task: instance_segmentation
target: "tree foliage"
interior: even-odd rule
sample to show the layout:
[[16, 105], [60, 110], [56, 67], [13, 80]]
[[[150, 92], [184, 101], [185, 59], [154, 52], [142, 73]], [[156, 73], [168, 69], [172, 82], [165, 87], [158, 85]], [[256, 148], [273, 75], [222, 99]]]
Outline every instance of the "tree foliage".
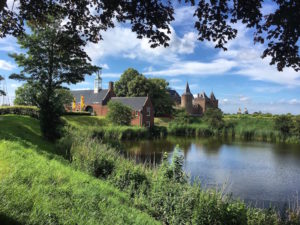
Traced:
[[39, 94], [36, 97], [36, 104], [40, 109], [40, 118], [41, 130], [46, 138], [53, 140], [59, 136], [59, 132], [60, 116], [64, 110], [60, 96], [57, 90], [62, 88], [62, 84], [74, 84], [84, 80], [84, 75], [90, 75], [98, 69], [90, 64], [88, 55], [82, 50], [83, 42], [79, 36], [73, 32], [66, 32], [61, 26], [62, 20], [51, 17], [46, 17], [49, 18], [48, 23], [43, 25], [32, 23], [28, 23], [32, 33], [23, 35], [18, 38], [18, 42], [21, 47], [26, 50], [26, 53], [14, 54], [10, 55], [22, 69], [18, 74], [11, 74], [9, 78], [21, 81], [25, 81], [34, 86], [34, 92]]
[[115, 102], [111, 101], [108, 104], [108, 113], [107, 117], [109, 121], [113, 124], [121, 126], [125, 125], [126, 126], [130, 125], [132, 117], [132, 110], [127, 106], [119, 102]]
[[211, 128], [216, 129], [220, 129], [224, 127], [223, 113], [220, 109], [216, 108], [209, 108], [205, 111], [204, 116], [204, 121], [206, 121], [209, 125]]
[[292, 120], [291, 116], [287, 115], [281, 115], [277, 117], [276, 116], [275, 123], [275, 129], [280, 131], [283, 136], [286, 137], [291, 134], [292, 131], [294, 126], [293, 124], [293, 120]]
[[126, 96], [129, 97], [149, 96], [154, 107], [155, 112], [155, 116], [169, 115], [172, 114], [173, 108], [173, 102], [168, 92], [168, 83], [163, 79], [148, 79], [142, 74], [141, 74], [136, 70], [132, 68], [129, 68], [121, 75], [120, 80], [115, 83], [115, 92], [117, 96], [124, 97]]
[[[38, 105], [38, 99], [41, 94], [41, 93], [36, 91], [39, 90], [36, 88], [34, 84], [26, 83], [16, 89], [15, 94], [14, 105], [39, 106]], [[58, 104], [62, 106], [65, 105], [70, 105], [73, 100], [73, 96], [69, 90], [64, 88], [60, 88], [62, 89], [56, 89], [55, 92], [55, 96], [56, 94], [60, 102], [56, 104]]]
[[[98, 1], [86, 0], [47, 0], [43, 1], [29, 0], [21, 0], [19, 5], [15, 4], [9, 8], [6, 4], [8, 1], [3, 0], [0, 5], [0, 37], [4, 37], [9, 34], [18, 36], [24, 33], [24, 27], [25, 21], [29, 21], [41, 24], [47, 24], [49, 19], [47, 15], [57, 16], [61, 13], [67, 22], [63, 25], [66, 33], [74, 33], [86, 44], [88, 41], [97, 42], [102, 39], [101, 33], [109, 28], [113, 28], [118, 23], [130, 23], [132, 31], [136, 33], [138, 38], [148, 38], [152, 48], [160, 45], [167, 46], [169, 45], [170, 38], [168, 34], [171, 32], [169, 25], [174, 19], [174, 7], [178, 6], [177, 1], [151, 0], [135, 0], [129, 1], [125, 0], [113, 1], [102, 0]], [[197, 4], [194, 14], [195, 20], [195, 27], [198, 32], [198, 39], [202, 41], [206, 40], [214, 42], [216, 48], [226, 49], [227, 42], [235, 38], [238, 32], [234, 25], [239, 22], [254, 30], [254, 42], [265, 43], [266, 47], [261, 57], [271, 57], [271, 64], [276, 64], [279, 71], [286, 67], [293, 67], [297, 72], [300, 68], [299, 44], [298, 42], [300, 34], [300, 1], [296, 0], [284, 1], [286, 0], [274, 0], [269, 3], [273, 5], [273, 10], [267, 11], [263, 9], [264, 0], [210, 0], [212, 1], [202, 0], [197, 1], [191, 0], [184, 0], [185, 5], [195, 6]], [[179, 4], [184, 1], [178, 0]]]
[[[2, 95], [6, 95], [6, 93], [4, 92], [5, 91], [0, 89], [0, 97]], [[0, 81], [4, 79], [0, 74]], [[1, 88], [1, 87], [0, 86], [0, 88]]]

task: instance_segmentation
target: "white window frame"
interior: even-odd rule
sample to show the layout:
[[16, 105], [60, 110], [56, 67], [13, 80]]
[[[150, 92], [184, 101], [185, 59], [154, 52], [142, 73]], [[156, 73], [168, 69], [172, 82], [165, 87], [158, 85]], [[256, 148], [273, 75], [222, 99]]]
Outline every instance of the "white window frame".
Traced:
[[146, 127], [150, 127], [151, 125], [150, 121], [146, 121]]
[[151, 116], [151, 107], [146, 107], [146, 114], [147, 116]]
[[135, 111], [135, 116], [138, 117], [138, 111]]

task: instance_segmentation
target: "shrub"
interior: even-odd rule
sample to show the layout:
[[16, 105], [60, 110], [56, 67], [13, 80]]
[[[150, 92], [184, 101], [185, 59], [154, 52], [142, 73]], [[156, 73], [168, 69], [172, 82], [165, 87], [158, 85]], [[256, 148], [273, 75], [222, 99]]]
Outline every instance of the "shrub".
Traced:
[[39, 109], [37, 107], [33, 106], [1, 106], [0, 109], [0, 115], [9, 114], [24, 115], [26, 115], [30, 116], [34, 118], [38, 118], [39, 116]]
[[208, 108], [205, 112], [204, 117], [204, 121], [206, 121], [211, 128], [214, 129], [220, 130], [221, 129], [224, 127], [223, 114], [221, 110], [217, 108], [218, 109], [212, 108]]
[[280, 131], [283, 136], [286, 137], [291, 134], [291, 132], [293, 128], [293, 122], [291, 116], [287, 115], [280, 115], [275, 118], [275, 129], [279, 131]]
[[130, 125], [132, 117], [132, 109], [119, 102], [115, 102], [111, 101], [108, 104], [108, 112], [107, 117], [109, 121], [113, 124], [120, 126], [125, 125]]

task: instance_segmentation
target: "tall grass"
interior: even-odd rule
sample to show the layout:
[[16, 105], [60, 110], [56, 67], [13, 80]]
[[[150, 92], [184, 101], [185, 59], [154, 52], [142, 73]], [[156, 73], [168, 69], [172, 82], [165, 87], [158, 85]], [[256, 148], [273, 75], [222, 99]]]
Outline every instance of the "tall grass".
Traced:
[[[166, 157], [161, 165], [152, 169], [146, 165], [137, 164], [133, 161], [123, 158], [118, 150], [112, 148], [108, 145], [100, 142], [96, 139], [81, 138], [74, 138], [75, 142], [71, 146], [72, 163], [74, 167], [97, 177], [108, 181], [119, 189], [126, 192], [130, 195], [135, 206], [165, 224], [229, 224], [227, 225], [242, 224], [300, 224], [299, 208], [291, 212], [287, 211], [284, 217], [280, 217], [278, 213], [274, 210], [266, 210], [246, 206], [244, 202], [232, 199], [228, 196], [224, 196], [220, 191], [210, 189], [206, 190], [202, 189], [200, 183], [196, 181], [192, 186], [185, 178], [181, 180], [181, 177], [186, 177], [181, 168], [183, 158], [174, 157], [170, 165]], [[298, 216], [291, 217], [292, 214]]]
[[200, 119], [196, 120], [191, 123], [187, 124], [182, 123], [170, 122], [167, 129], [169, 134], [177, 136], [202, 137], [206, 137], [231, 138], [235, 138], [246, 141], [254, 141], [275, 142], [296, 143], [300, 143], [300, 137], [294, 134], [288, 136], [284, 136], [280, 131], [275, 129], [275, 122], [276, 116], [269, 115], [265, 116], [259, 115], [225, 115], [224, 120], [225, 124], [222, 129], [215, 129], [211, 127], [204, 121]]
[[5, 164], [0, 163], [0, 169], [1, 173], [0, 182], [0, 220], [1, 224], [10, 224], [14, 223], [25, 224], [100, 224], [160, 224], [148, 215], [134, 208], [128, 195], [119, 191], [111, 185], [105, 182], [96, 179], [84, 173], [77, 171], [66, 165], [62, 164], [55, 160], [50, 160], [36, 153], [39, 149], [29, 148], [25, 148], [21, 143], [8, 141], [0, 141], [0, 162], [6, 162]]

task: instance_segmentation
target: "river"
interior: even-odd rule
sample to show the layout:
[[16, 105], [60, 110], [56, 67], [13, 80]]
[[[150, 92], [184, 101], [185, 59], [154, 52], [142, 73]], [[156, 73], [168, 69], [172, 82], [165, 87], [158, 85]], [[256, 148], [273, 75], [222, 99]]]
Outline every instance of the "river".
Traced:
[[184, 156], [184, 169], [189, 175], [192, 183], [195, 178], [199, 178], [204, 188], [211, 187], [222, 189], [225, 193], [230, 194], [235, 198], [239, 198], [253, 205], [260, 207], [276, 206], [283, 207], [289, 204], [295, 204], [296, 200], [300, 200], [300, 174], [300, 145], [274, 144], [254, 142], [239, 142], [235, 141], [225, 142], [221, 142], [209, 139], [195, 139], [172, 137], [166, 139], [146, 141], [128, 142], [124, 143], [127, 157], [132, 158], [141, 163], [147, 162], [152, 164], [156, 164], [160, 163], [163, 152], [167, 152], [170, 160], [177, 144]]

